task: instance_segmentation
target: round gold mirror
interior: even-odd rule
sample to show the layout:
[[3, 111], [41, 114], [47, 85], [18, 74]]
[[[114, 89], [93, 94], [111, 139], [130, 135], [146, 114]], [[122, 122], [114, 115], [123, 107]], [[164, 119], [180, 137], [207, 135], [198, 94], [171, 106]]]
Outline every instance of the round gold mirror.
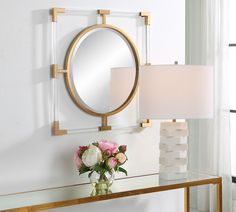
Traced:
[[[72, 99], [79, 108], [90, 115], [102, 117], [104, 129], [106, 129], [107, 123], [107, 117], [115, 114], [123, 110], [132, 100], [137, 90], [139, 74], [139, 58], [137, 50], [134, 44], [127, 34], [118, 28], [112, 25], [102, 24], [97, 24], [84, 29], [75, 37], [67, 51], [65, 62], [65, 68], [67, 71], [65, 75], [66, 84], [70, 95]], [[114, 81], [115, 73], [120, 72], [129, 69], [129, 85], [124, 92], [124, 85], [120, 82]], [[115, 83], [115, 91], [115, 93], [113, 88]]]

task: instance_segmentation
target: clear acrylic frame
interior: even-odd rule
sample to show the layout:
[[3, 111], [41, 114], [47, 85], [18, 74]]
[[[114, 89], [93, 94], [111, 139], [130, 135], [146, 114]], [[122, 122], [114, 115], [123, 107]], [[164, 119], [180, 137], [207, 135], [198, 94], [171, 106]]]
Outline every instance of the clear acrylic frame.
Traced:
[[[150, 14], [146, 12], [130, 12], [110, 11], [108, 19], [109, 25], [112, 18], [113, 22], [120, 20], [136, 19], [137, 35], [138, 38], [135, 43], [138, 48], [140, 55], [142, 65], [146, 65], [150, 64]], [[84, 123], [83, 126], [75, 126], [75, 123], [73, 126], [63, 121], [62, 117], [66, 115], [61, 114], [61, 107], [60, 103], [61, 99], [60, 92], [61, 80], [62, 77], [60, 73], [58, 73], [58, 78], [53, 76], [56, 74], [52, 72], [52, 97], [53, 112], [52, 135], [61, 135], [79, 133], [94, 132], [98, 132], [98, 126], [94, 126], [97, 124], [88, 124]], [[59, 64], [58, 55], [58, 51], [60, 48], [57, 36], [58, 36], [58, 24], [61, 20], [67, 16], [74, 17], [80, 16], [85, 17], [89, 20], [88, 23], [97, 24], [101, 23], [103, 21], [103, 17], [98, 14], [98, 11], [94, 10], [80, 10], [72, 9], [56, 8], [51, 9], [52, 19], [52, 28], [51, 57], [51, 64]], [[132, 120], [132, 122], [124, 121], [123, 118], [110, 118], [112, 123], [112, 130], [123, 130], [127, 131], [141, 129], [140, 126], [145, 126], [140, 124], [141, 120], [139, 119], [138, 106], [138, 94], [137, 92], [134, 103], [136, 109], [135, 116], [135, 120]], [[123, 116], [119, 112], [116, 116]], [[150, 124], [146, 125], [146, 126], [150, 126]], [[88, 24], [88, 26], [92, 24]], [[61, 72], [63, 73], [63, 69]]]

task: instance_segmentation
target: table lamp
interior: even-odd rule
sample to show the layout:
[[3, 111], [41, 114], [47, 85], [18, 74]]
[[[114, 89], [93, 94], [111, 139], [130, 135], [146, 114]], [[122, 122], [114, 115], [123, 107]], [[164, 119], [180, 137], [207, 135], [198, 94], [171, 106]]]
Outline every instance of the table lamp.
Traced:
[[178, 65], [151, 65], [149, 66], [142, 66], [140, 76], [140, 86], [139, 90], [140, 94], [139, 101], [140, 118], [151, 119], [172, 119], [172, 121], [161, 122], [160, 127], [160, 145], [159, 143], [160, 155], [159, 161], [160, 167], [160, 178], [167, 180], [174, 180], [187, 177], [187, 155], [188, 143], [187, 145], [188, 128], [186, 122], [176, 122], [176, 119], [204, 119], [213, 117], [213, 71], [212, 67], [206, 66]]

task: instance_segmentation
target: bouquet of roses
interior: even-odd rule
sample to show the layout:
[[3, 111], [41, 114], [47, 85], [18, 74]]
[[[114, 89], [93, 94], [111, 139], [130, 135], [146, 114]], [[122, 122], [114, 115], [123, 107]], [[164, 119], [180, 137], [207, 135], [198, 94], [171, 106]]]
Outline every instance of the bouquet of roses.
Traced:
[[105, 140], [100, 141], [87, 146], [79, 146], [79, 147], [76, 151], [74, 157], [74, 161], [79, 172], [79, 174], [83, 174], [84, 173], [89, 172], [89, 177], [91, 176], [93, 172], [97, 172], [101, 176], [108, 172], [111, 174], [114, 172], [122, 172], [126, 174], [127, 176], [127, 172], [124, 168], [120, 167], [127, 161], [126, 150], [126, 145], [122, 145], [118, 146], [116, 143]]

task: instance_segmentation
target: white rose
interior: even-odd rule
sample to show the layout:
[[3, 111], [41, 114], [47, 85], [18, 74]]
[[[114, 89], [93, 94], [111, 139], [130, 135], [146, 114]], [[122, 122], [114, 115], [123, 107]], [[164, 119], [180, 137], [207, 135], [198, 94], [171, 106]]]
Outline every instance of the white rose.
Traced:
[[85, 165], [85, 166], [89, 167], [93, 166], [101, 160], [102, 156], [101, 150], [97, 147], [93, 145], [90, 145], [88, 149], [84, 152], [82, 156], [82, 160]]

